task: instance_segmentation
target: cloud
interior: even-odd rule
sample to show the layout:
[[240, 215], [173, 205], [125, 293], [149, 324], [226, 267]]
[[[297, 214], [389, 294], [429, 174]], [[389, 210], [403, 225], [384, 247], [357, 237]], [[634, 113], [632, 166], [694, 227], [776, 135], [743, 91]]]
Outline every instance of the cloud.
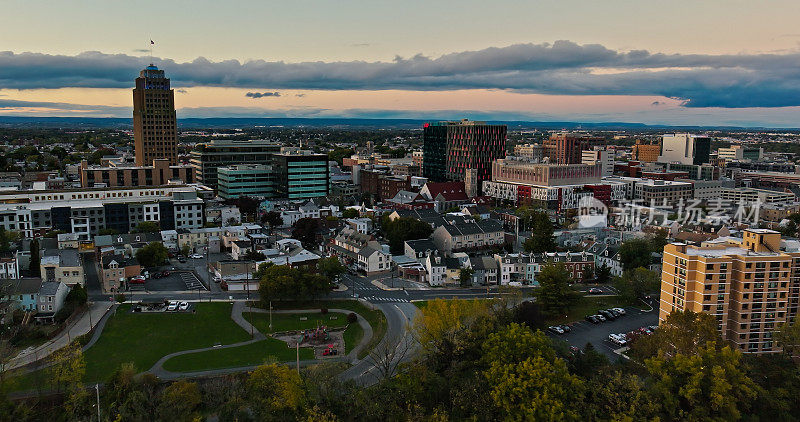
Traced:
[[352, 46], [350, 47], [367, 47], [371, 45], [370, 43], [355, 43], [350, 45]]
[[[169, 59], [156, 59], [177, 88], [197, 86], [318, 90], [439, 90], [498, 89], [518, 92], [563, 95], [654, 95], [680, 99], [685, 107], [717, 107], [730, 108], [799, 106], [800, 102], [800, 53], [716, 55], [652, 53], [644, 50], [618, 51], [596, 44], [576, 44], [569, 40], [540, 44], [520, 44], [453, 53], [434, 58], [418, 55], [409, 58], [397, 57], [391, 62], [374, 62], [358, 61], [288, 63], [280, 61], [253, 60], [244, 62], [235, 60], [211, 61], [202, 57], [179, 63]], [[0, 52], [0, 88], [21, 89], [76, 87], [129, 88], [134, 78], [150, 59], [120, 54], [85, 52], [74, 56], [27, 53]]]
[[249, 97], [255, 99], [266, 97], [279, 97], [281, 96], [280, 92], [247, 92], [244, 96]]
[[184, 94], [188, 92], [186, 89], [182, 89], [183, 88], [179, 89], [174, 90], [178, 93]]
[[133, 52], [140, 53], [149, 53], [152, 51], [148, 49], [134, 49]]
[[302, 98], [306, 96], [307, 95], [303, 93], [299, 93], [294, 95], [297, 97]]
[[126, 117], [130, 116], [132, 111], [131, 107], [110, 106], [102, 105], [91, 105], [57, 102], [31, 101], [7, 99], [0, 99], [0, 112], [4, 115], [10, 115], [20, 109], [34, 109], [45, 112], [45, 114], [52, 112], [60, 115], [67, 111], [71, 114], [93, 116]]

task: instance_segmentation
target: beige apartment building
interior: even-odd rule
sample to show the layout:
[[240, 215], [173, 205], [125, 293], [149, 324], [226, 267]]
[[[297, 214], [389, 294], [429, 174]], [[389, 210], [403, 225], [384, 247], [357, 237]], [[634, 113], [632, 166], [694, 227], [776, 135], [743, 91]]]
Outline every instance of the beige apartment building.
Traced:
[[698, 247], [676, 242], [665, 246], [664, 251], [660, 299], [659, 322], [664, 321], [671, 312], [681, 310], [709, 313], [715, 317], [720, 331], [724, 339], [731, 342], [744, 353], [771, 353], [780, 351], [780, 345], [773, 340], [773, 332], [783, 323], [788, 321], [796, 315], [800, 293], [800, 250], [795, 242], [784, 242], [783, 248], [780, 232], [764, 229], [747, 229], [741, 240], [724, 239], [704, 243]]

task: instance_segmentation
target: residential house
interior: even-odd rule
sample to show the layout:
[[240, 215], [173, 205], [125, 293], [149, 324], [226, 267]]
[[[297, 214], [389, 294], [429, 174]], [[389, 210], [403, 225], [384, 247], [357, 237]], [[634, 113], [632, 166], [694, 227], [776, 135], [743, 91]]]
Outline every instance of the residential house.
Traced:
[[58, 281], [43, 281], [39, 289], [38, 296], [38, 301], [36, 319], [40, 321], [49, 322], [53, 322], [55, 314], [63, 307], [64, 301], [70, 290], [70, 289], [65, 283]]
[[473, 285], [494, 285], [498, 283], [498, 264], [493, 258], [486, 256], [470, 257], [470, 262], [473, 273]]
[[175, 252], [179, 250], [178, 241], [178, 232], [175, 230], [164, 230], [160, 232], [161, 234], [161, 240], [163, 245], [169, 250]]
[[103, 291], [111, 293], [118, 292], [124, 290], [126, 286], [126, 281], [132, 277], [140, 275], [142, 268], [136, 259], [132, 257], [125, 257], [124, 255], [106, 254], [101, 257], [101, 273], [100, 273]]
[[215, 277], [215, 281], [220, 283], [220, 287], [229, 291], [243, 291], [258, 292], [259, 281], [254, 279], [253, 275], [256, 270], [257, 263], [253, 261], [245, 261], [223, 260], [212, 264], [212, 271]]
[[623, 272], [622, 262], [619, 259], [619, 245], [610, 245], [600, 242], [596, 242], [586, 249], [595, 257], [595, 270], [604, 266], [608, 268], [611, 276], [621, 276]]
[[445, 284], [447, 276], [447, 267], [443, 257], [438, 254], [433, 254], [427, 255], [424, 261], [425, 267], [427, 274], [427, 282], [432, 286], [441, 286]]
[[235, 240], [231, 242], [231, 256], [233, 260], [240, 260], [244, 259], [247, 254], [253, 251], [253, 247], [252, 243], [248, 240]]
[[453, 224], [445, 224], [440, 226], [435, 229], [431, 237], [438, 250], [446, 255], [456, 252], [463, 251], [470, 251], [485, 250], [503, 246], [505, 242], [504, 232], [500, 223], [494, 220], [482, 220], [475, 222], [464, 222]]
[[265, 254], [266, 260], [276, 265], [286, 265], [292, 268], [298, 268], [310, 271], [316, 271], [317, 263], [321, 257], [318, 255], [303, 248], [300, 242], [295, 239], [284, 239], [276, 242], [277, 249], [270, 249], [260, 251]]
[[48, 249], [43, 252], [40, 262], [40, 269], [42, 278], [46, 282], [62, 282], [68, 286], [73, 286], [77, 284], [84, 286], [85, 282], [84, 272], [81, 259], [77, 250], [73, 249], [68, 249], [58, 250]]
[[371, 219], [367, 218], [350, 218], [344, 220], [345, 224], [351, 227], [360, 233], [367, 234], [372, 231], [373, 223]]
[[9, 303], [12, 305], [6, 310], [11, 310], [36, 311], [39, 289], [41, 282], [41, 278], [24, 278], [20, 279], [14, 279], [0, 280], [0, 303]]
[[16, 279], [20, 278], [18, 262], [16, 257], [0, 257], [0, 279]]
[[436, 246], [431, 239], [420, 239], [416, 240], [408, 240], [404, 242], [404, 255], [408, 257], [422, 262], [424, 259], [432, 254], [437, 252]]
[[358, 257], [357, 266], [358, 270], [364, 272], [367, 276], [389, 272], [391, 269], [391, 255], [381, 249], [379, 245], [373, 244], [372, 245], [368, 245], [360, 250], [357, 255]]
[[365, 247], [371, 242], [377, 243], [372, 235], [363, 234], [346, 225], [333, 240], [328, 249], [331, 254], [337, 256], [346, 265], [355, 265], [358, 261], [358, 252]]

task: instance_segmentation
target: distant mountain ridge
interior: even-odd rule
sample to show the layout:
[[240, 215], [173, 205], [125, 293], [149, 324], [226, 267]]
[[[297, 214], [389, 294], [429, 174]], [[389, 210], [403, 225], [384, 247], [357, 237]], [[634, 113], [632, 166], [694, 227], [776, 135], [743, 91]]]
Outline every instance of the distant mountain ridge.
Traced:
[[[193, 128], [204, 129], [216, 128], [221, 129], [267, 127], [332, 127], [362, 129], [393, 128], [400, 129], [420, 129], [425, 121], [438, 121], [443, 119], [418, 120], [414, 119], [326, 118], [179, 118], [179, 127], [184, 130]], [[649, 125], [641, 123], [615, 122], [570, 122], [548, 121], [490, 121], [496, 124], [505, 124], [512, 129], [583, 129], [606, 130], [622, 129], [629, 130], [661, 130], [665, 129], [708, 130], [718, 129], [731, 130], [799, 130], [795, 128], [780, 129], [776, 128], [721, 126], [687, 126]], [[14, 127], [27, 128], [32, 127], [85, 129], [100, 128], [132, 129], [132, 119], [128, 118], [51, 117], [38, 117], [0, 116], [0, 127]]]

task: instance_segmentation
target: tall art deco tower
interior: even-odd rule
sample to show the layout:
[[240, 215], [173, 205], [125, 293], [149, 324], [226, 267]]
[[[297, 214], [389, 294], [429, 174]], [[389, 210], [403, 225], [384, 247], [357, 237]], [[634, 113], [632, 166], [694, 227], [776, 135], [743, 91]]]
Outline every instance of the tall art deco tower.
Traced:
[[133, 111], [135, 158], [137, 166], [152, 165], [154, 159], [164, 158], [169, 160], [170, 165], [177, 165], [177, 151], [176, 147], [177, 133], [176, 113], [174, 102], [174, 92], [170, 87], [170, 79], [166, 78], [164, 71], [151, 64], [140, 72], [139, 76], [135, 81], [135, 87], [133, 91]]

